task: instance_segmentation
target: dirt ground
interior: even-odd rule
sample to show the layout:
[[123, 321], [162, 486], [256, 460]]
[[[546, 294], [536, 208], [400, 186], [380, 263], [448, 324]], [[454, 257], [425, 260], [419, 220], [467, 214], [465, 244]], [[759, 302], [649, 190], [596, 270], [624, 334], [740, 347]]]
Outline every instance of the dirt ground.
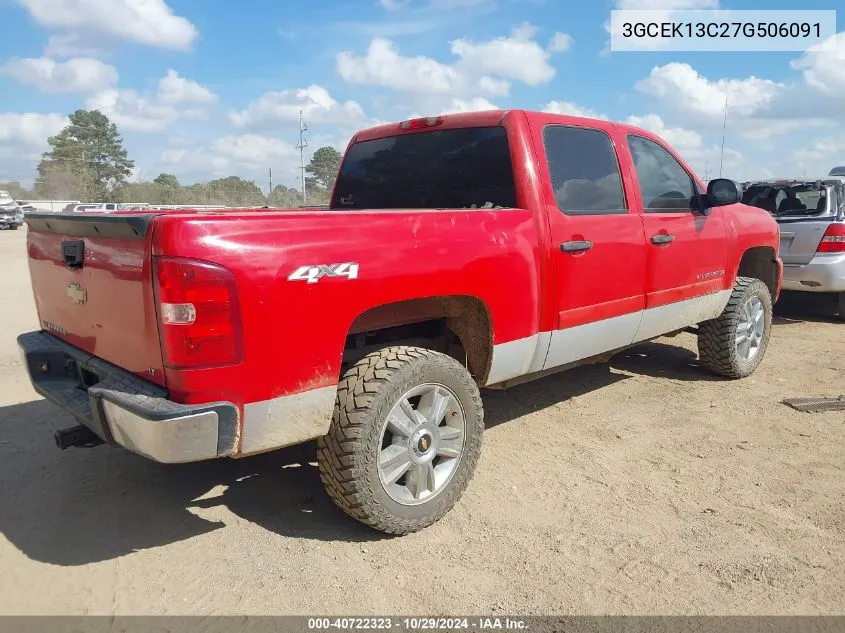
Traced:
[[3, 263], [0, 358], [0, 614], [514, 614], [836, 614], [845, 612], [845, 412], [802, 414], [779, 403], [788, 396], [835, 395], [845, 392], [845, 328], [820, 306], [792, 300], [780, 307], [768, 354], [758, 373], [735, 383], [711, 377], [696, 364], [695, 339], [689, 334], [640, 346], [606, 365], [580, 368], [506, 391], [485, 393], [487, 428], [482, 460], [463, 500], [444, 520], [418, 534], [390, 539], [348, 520], [322, 493], [311, 445], [247, 459], [174, 466], [159, 465], [112, 447], [58, 450], [51, 433], [73, 421], [33, 393], [21, 366], [14, 338], [37, 325], [25, 258], [25, 231], [0, 232], [0, 259]]

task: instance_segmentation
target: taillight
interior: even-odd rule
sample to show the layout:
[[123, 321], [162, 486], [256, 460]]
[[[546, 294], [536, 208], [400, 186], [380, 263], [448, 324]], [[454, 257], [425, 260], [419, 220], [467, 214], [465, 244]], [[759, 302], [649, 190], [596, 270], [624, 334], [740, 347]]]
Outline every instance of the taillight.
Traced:
[[236, 364], [242, 360], [241, 322], [235, 281], [231, 272], [221, 266], [189, 259], [164, 257], [155, 259], [155, 278], [164, 364], [173, 368], [196, 368]]
[[817, 253], [838, 253], [845, 252], [845, 224], [840, 223], [838, 224], [830, 224], [825, 233], [817, 249]]
[[399, 127], [404, 130], [415, 129], [421, 129], [429, 127], [434, 127], [441, 124], [443, 121], [443, 117], [428, 117], [424, 118], [413, 119], [401, 122]]

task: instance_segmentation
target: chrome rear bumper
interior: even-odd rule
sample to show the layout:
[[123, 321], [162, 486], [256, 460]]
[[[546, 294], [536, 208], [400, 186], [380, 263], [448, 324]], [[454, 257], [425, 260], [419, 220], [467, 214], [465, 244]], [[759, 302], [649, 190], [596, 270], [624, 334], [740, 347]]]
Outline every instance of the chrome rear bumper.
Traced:
[[37, 392], [69, 413], [107, 443], [120, 446], [153, 460], [165, 463], [193, 462], [230, 455], [236, 451], [238, 439], [238, 413], [234, 403], [218, 402], [199, 405], [184, 405], [170, 401], [165, 389], [93, 356], [42, 331], [24, 334], [18, 337], [18, 344], [33, 387]]

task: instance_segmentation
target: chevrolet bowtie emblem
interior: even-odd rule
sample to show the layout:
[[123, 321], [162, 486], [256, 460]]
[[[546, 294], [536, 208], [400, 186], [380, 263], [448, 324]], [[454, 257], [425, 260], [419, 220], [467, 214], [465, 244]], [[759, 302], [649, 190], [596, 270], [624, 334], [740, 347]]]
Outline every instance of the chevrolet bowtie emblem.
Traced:
[[82, 287], [79, 283], [75, 282], [71, 282], [68, 286], [67, 293], [71, 300], [78, 304], [84, 304], [87, 300], [87, 290]]

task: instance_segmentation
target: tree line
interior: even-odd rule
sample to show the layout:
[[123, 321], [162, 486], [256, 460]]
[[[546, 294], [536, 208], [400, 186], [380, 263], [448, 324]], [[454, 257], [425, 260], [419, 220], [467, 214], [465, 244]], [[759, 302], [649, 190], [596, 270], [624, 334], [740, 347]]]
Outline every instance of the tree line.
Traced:
[[[134, 165], [123, 145], [123, 140], [115, 124], [98, 110], [77, 110], [69, 116], [69, 124], [57, 134], [48, 139], [49, 149], [43, 153], [37, 168], [37, 176], [31, 189], [16, 181], [0, 183], [0, 190], [8, 190], [14, 199], [38, 199], [79, 200], [85, 202], [122, 202], [170, 205], [202, 205], [291, 207], [304, 204], [301, 190], [278, 184], [268, 195], [254, 182], [234, 175], [205, 182], [183, 185], [174, 174], [162, 173], [151, 181], [129, 181]], [[307, 202], [311, 204], [327, 204], [342, 157], [333, 147], [322, 147], [316, 150], [305, 170], [307, 174], [305, 181]]]

